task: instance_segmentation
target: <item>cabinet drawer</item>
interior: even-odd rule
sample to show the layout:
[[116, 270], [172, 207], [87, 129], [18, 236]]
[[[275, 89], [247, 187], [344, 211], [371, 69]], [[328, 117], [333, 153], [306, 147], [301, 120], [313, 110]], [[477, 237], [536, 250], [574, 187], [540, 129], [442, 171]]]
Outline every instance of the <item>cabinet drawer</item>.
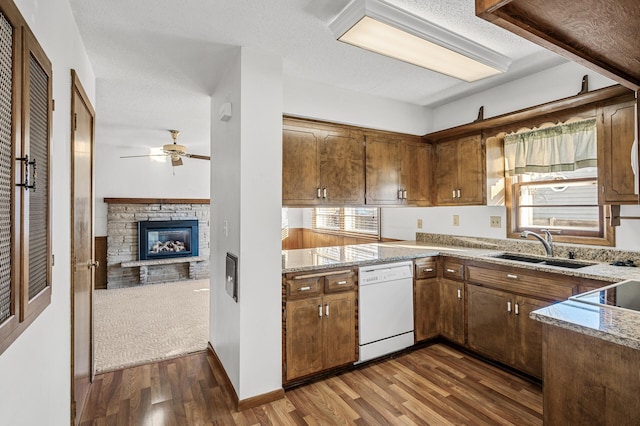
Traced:
[[419, 279], [432, 278], [437, 276], [436, 258], [430, 257], [428, 258], [416, 259], [414, 267], [415, 269], [414, 275], [415, 279]]
[[355, 274], [352, 270], [341, 274], [329, 275], [325, 277], [325, 285], [324, 289], [325, 293], [341, 292], [347, 290], [353, 290], [355, 287]]
[[449, 259], [444, 259], [443, 264], [443, 277], [447, 279], [462, 281], [464, 280], [464, 265], [462, 262]]
[[320, 276], [314, 277], [294, 277], [291, 279], [287, 279], [285, 283], [286, 287], [287, 300], [301, 299], [302, 298], [317, 296], [321, 294], [322, 285], [324, 278]]
[[517, 293], [523, 294], [550, 300], [566, 300], [573, 294], [573, 286], [571, 282], [571, 277], [564, 276], [559, 274], [546, 274], [542, 272], [537, 273], [514, 267], [507, 270], [492, 269], [470, 265], [468, 268], [468, 280], [472, 282]]

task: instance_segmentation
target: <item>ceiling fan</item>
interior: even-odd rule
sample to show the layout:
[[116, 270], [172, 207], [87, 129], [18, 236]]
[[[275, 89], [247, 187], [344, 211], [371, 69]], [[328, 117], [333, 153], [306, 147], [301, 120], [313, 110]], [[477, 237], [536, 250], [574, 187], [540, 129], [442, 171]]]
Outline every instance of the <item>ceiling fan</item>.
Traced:
[[171, 163], [173, 167], [179, 166], [183, 165], [182, 157], [205, 160], [210, 160], [210, 156], [193, 154], [187, 153], [186, 148], [184, 145], [177, 144], [177, 139], [180, 133], [178, 130], [169, 130], [173, 139], [173, 143], [163, 145], [162, 149], [163, 153], [159, 154], [136, 155], [130, 156], [121, 156], [120, 158], [148, 157], [159, 156], [169, 156], [171, 159]]

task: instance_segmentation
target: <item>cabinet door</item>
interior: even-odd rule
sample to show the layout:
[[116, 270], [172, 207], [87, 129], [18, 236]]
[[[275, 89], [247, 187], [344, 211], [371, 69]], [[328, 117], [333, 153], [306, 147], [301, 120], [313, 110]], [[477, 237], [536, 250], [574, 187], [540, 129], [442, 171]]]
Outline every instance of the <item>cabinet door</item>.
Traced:
[[635, 102], [628, 102], [623, 104], [604, 107], [600, 112], [602, 122], [598, 134], [598, 170], [600, 185], [600, 204], [637, 204], [639, 195], [634, 194], [634, 184], [635, 178], [631, 165], [631, 148], [634, 140], [635, 112]]
[[483, 194], [485, 170], [485, 155], [480, 134], [463, 138], [458, 141], [458, 185], [460, 192], [457, 202], [460, 204], [481, 204], [485, 203]]
[[439, 283], [437, 279], [428, 279], [424, 280], [415, 280], [415, 291], [414, 314], [416, 342], [436, 337], [439, 334], [438, 327], [440, 296]]
[[451, 142], [440, 143], [435, 146], [435, 173], [434, 177], [435, 191], [435, 205], [457, 205], [457, 196], [455, 192], [458, 188], [458, 154], [456, 141], [449, 141]]
[[430, 169], [432, 146], [427, 144], [407, 143], [401, 143], [399, 146], [399, 153], [401, 176], [401, 186], [406, 192], [406, 196], [405, 203], [418, 206], [427, 206], [431, 205], [431, 198], [430, 194], [431, 186], [431, 167]]
[[323, 302], [324, 317], [323, 320], [323, 339], [316, 339], [323, 342], [323, 349], [324, 357], [323, 368], [325, 369], [357, 361], [356, 340], [355, 292], [350, 291], [348, 292], [325, 295]]
[[319, 182], [317, 153], [318, 149], [318, 138], [312, 129], [298, 129], [290, 127], [285, 124], [283, 131], [283, 154], [282, 199], [283, 205], [308, 204], [315, 204], [319, 202], [318, 194]]
[[[321, 144], [319, 165], [320, 169], [320, 182], [323, 190], [323, 202], [333, 204], [364, 204], [365, 173], [364, 166], [365, 155], [364, 150], [364, 137], [361, 132], [336, 130], [327, 132], [324, 137]], [[326, 188], [326, 196], [324, 193]]]
[[533, 311], [550, 305], [550, 302], [524, 297], [518, 297], [516, 301], [517, 305], [514, 311], [517, 321], [517, 333], [515, 358], [514, 367], [522, 371], [539, 378], [542, 378], [542, 323], [541, 323], [530, 318], [529, 314]]
[[465, 341], [464, 330], [464, 283], [442, 279], [440, 283], [440, 334], [444, 337], [454, 342], [464, 345]]
[[323, 370], [323, 342], [321, 337], [323, 317], [322, 297], [316, 297], [286, 303], [286, 379], [290, 380]]
[[468, 320], [468, 341], [469, 347], [495, 360], [510, 364], [512, 363], [513, 343], [513, 312], [515, 308], [515, 298], [509, 293], [468, 284], [467, 316]]
[[399, 197], [400, 183], [400, 173], [398, 163], [398, 141], [379, 137], [368, 137], [366, 139], [366, 204], [383, 205], [401, 204], [403, 198]]

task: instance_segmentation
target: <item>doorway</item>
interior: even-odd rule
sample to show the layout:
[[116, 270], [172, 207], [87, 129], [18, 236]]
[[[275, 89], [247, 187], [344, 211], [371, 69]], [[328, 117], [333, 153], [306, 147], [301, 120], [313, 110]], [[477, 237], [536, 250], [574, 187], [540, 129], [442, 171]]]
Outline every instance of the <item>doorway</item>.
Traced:
[[75, 71], [71, 70], [72, 87], [71, 102], [71, 259], [72, 263], [71, 286], [71, 375], [71, 417], [75, 425], [79, 423], [94, 372], [93, 351], [93, 293], [97, 263], [94, 259], [93, 202], [93, 167], [95, 112]]

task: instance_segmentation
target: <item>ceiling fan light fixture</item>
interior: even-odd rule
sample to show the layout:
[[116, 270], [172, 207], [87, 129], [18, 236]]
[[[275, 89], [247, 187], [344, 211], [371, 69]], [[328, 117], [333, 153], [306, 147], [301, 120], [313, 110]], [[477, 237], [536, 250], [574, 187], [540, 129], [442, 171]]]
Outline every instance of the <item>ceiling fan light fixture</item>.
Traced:
[[399, 8], [377, 0], [354, 0], [328, 25], [339, 41], [469, 82], [475, 81], [505, 72], [511, 63], [512, 59]]

